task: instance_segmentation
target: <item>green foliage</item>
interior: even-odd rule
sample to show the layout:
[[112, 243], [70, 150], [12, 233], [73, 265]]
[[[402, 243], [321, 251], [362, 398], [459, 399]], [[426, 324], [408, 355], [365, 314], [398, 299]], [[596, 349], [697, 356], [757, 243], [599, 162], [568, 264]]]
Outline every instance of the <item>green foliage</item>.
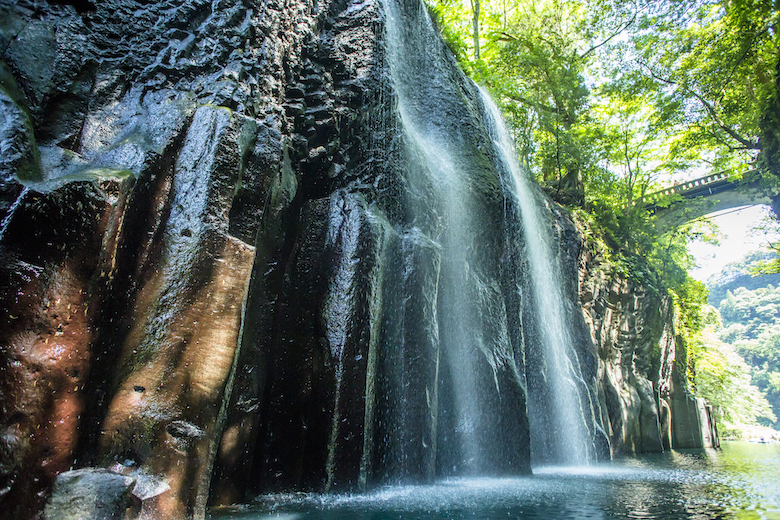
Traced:
[[774, 73], [774, 92], [772, 93], [759, 123], [761, 136], [760, 140], [762, 148], [758, 158], [758, 165], [759, 169], [766, 173], [775, 177], [780, 177], [780, 60], [778, 60]]
[[778, 36], [774, 28], [779, 16], [772, 0], [731, 0], [727, 1], [698, 0], [659, 2], [640, 16], [637, 32], [632, 39], [634, 55], [631, 60], [623, 63], [624, 81], [632, 83], [648, 97], [670, 124], [677, 126], [674, 148], [681, 158], [710, 160], [717, 169], [745, 169], [745, 165], [755, 159], [760, 148], [760, 121], [775, 92], [774, 78], [771, 72], [777, 63]]
[[[726, 344], [745, 360], [749, 368], [752, 383], [767, 400], [771, 406], [775, 416], [780, 416], [780, 357], [780, 287], [776, 287], [768, 281], [775, 279], [776, 275], [772, 277], [759, 277], [752, 279], [752, 284], [755, 288], [738, 287], [726, 290], [726, 295], [718, 305], [723, 321], [723, 328], [718, 331], [718, 340]], [[732, 272], [743, 272], [761, 256], [751, 255], [744, 260], [728, 268]], [[775, 429], [780, 426], [776, 419], [772, 419]], [[725, 277], [724, 284], [734, 283]]]
[[738, 339], [755, 339], [769, 327], [773, 326], [780, 316], [780, 290], [771, 285], [752, 290], [742, 287], [727, 292], [726, 298], [720, 303], [719, 308], [726, 326], [733, 324], [738, 325], [744, 329]]
[[460, 0], [438, 0], [435, 2], [428, 2], [427, 7], [445, 42], [461, 64], [468, 64], [467, 54], [468, 52], [468, 45], [463, 22], [467, 17], [463, 4]]
[[775, 242], [770, 245], [773, 254], [772, 254], [767, 258], [756, 261], [749, 267], [749, 274], [754, 277], [768, 276], [775, 275], [780, 279], [780, 242]]
[[726, 265], [721, 272], [711, 277], [707, 282], [707, 286], [710, 292], [709, 297], [709, 304], [717, 307], [726, 296], [728, 291], [733, 291], [741, 287], [753, 290], [770, 284], [776, 286], [780, 285], [780, 273], [763, 273], [759, 266], [775, 262], [779, 259], [775, 253], [759, 250], [750, 253], [741, 261]]
[[719, 340], [715, 332], [715, 327], [710, 326], [702, 336], [701, 346], [691, 353], [695, 358], [697, 372], [696, 385], [697, 393], [707, 399], [713, 406], [719, 431], [725, 436], [738, 436], [741, 431], [763, 420], [773, 422], [777, 419], [762, 391], [754, 385], [751, 376], [751, 368], [735, 350], [732, 346]]
[[518, 140], [519, 154], [543, 182], [568, 190], [584, 190], [584, 197], [562, 200], [575, 204], [600, 202], [615, 211], [630, 205], [671, 175], [708, 164], [712, 171], [744, 172], [772, 136], [780, 137], [780, 118], [775, 69], [779, 63], [778, 13], [772, 0], [664, 0], [484, 0], [480, 2], [480, 59], [474, 59], [472, 12], [464, 3], [453, 0], [428, 0], [443, 33], [465, 70], [477, 81], [487, 86], [500, 104]]

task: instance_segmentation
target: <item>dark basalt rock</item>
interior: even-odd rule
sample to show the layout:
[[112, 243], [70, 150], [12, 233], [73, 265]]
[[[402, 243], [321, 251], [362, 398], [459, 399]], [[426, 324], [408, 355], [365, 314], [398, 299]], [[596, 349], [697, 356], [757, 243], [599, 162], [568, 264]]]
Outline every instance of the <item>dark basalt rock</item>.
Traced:
[[94, 12], [96, 9], [96, 4], [88, 0], [48, 0], [48, 2], [54, 5], [68, 5], [73, 6], [77, 13], [83, 14], [89, 12]]
[[[459, 250], [451, 235], [454, 209], [436, 197], [445, 188], [426, 177], [403, 123], [387, 58], [385, 14], [378, 0], [198, 0], [59, 2], [0, 0], [0, 507], [7, 518], [37, 518], [58, 476], [74, 467], [109, 468], [137, 481], [128, 515], [165, 518], [204, 518], [206, 505], [244, 502], [260, 491], [365, 489], [386, 482], [426, 482], [443, 475], [483, 470], [517, 475], [530, 471], [523, 316], [523, 242], [492, 143], [485, 132], [480, 97], [434, 34], [428, 34], [436, 75], [427, 79], [414, 112], [453, 140], [453, 149], [464, 162], [474, 219], [463, 219], [474, 240]], [[651, 346], [659, 334], [647, 333], [633, 359], [619, 357], [599, 331], [623, 330], [610, 316], [615, 303], [592, 278], [597, 275], [566, 216], [550, 210], [559, 223], [561, 254], [568, 255], [571, 301], [580, 295], [586, 312], [580, 324], [584, 390], [595, 396], [592, 434], [602, 440], [603, 452], [654, 449], [657, 386], [668, 380], [668, 349], [658, 369]], [[464, 374], [460, 361], [468, 361], [482, 405], [473, 407], [474, 424], [465, 429], [453, 385]], [[623, 390], [635, 391], [641, 412], [620, 423]], [[113, 514], [124, 507], [124, 490], [103, 501]], [[640, 296], [621, 311], [626, 320], [647, 307]], [[422, 4], [405, 2], [411, 22], [426, 16]], [[462, 319], [454, 295], [478, 309]], [[53, 518], [64, 495], [58, 492], [45, 513]], [[462, 444], [466, 433], [477, 439], [469, 454]]]
[[45, 509], [43, 517], [46, 520], [122, 520], [131, 502], [131, 494], [136, 483], [136, 479], [99, 469], [81, 469], [62, 473], [57, 477], [51, 499]]
[[719, 443], [711, 412], [708, 416], [705, 406], [691, 394], [685, 374], [687, 369], [686, 345], [675, 329], [675, 312], [669, 296], [658, 292], [655, 287], [630, 279], [607, 260], [603, 244], [599, 244], [586, 224], [560, 214], [557, 219], [559, 232], [558, 239], [568, 272], [565, 278], [570, 293], [578, 295], [582, 320], [577, 326], [578, 344], [586, 347], [587, 355], [579, 357], [583, 367], [583, 379], [591, 389], [600, 449], [613, 455], [662, 451], [666, 449], [716, 447]]

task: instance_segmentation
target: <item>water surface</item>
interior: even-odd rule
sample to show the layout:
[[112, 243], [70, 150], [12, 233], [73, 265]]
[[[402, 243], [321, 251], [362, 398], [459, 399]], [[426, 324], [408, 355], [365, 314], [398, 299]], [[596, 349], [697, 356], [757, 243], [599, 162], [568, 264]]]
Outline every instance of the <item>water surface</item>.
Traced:
[[366, 494], [326, 494], [298, 493], [260, 496], [252, 506], [214, 510], [209, 518], [253, 520], [267, 519], [380, 520], [499, 519], [698, 519], [757, 519], [780, 520], [780, 443], [768, 444], [725, 442], [721, 450], [687, 450], [645, 455], [590, 466], [534, 468], [534, 476], [514, 478], [462, 478], [445, 480], [429, 486], [401, 486], [385, 487]]

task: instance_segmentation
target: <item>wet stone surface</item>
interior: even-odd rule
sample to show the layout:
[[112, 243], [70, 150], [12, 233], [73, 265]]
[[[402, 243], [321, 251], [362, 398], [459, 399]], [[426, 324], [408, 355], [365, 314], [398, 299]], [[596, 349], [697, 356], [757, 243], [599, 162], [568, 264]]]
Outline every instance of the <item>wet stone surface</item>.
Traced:
[[[34, 518], [43, 510], [58, 476], [73, 468], [111, 468], [138, 482], [128, 513], [137, 517], [204, 518], [207, 504], [239, 503], [263, 491], [366, 489], [389, 482], [428, 482], [437, 477], [498, 468], [507, 475], [530, 471], [529, 429], [526, 413], [527, 332], [523, 324], [524, 245], [511, 196], [487, 132], [479, 92], [462, 73], [416, 1], [401, 4], [411, 59], [403, 67], [387, 42], [393, 39], [387, 4], [374, 0], [165, 0], [160, 2], [0, 0], [0, 507], [9, 518]], [[668, 316], [648, 311], [648, 323], [631, 322], [630, 313], [655, 308], [596, 262], [565, 215], [551, 210], [567, 266], [569, 295], [585, 309], [580, 327], [586, 385], [601, 407], [595, 419], [603, 431], [604, 452], [654, 449], [660, 435], [653, 428], [655, 393], [671, 376], [669, 347], [659, 365], [650, 358]], [[466, 377], [475, 379], [467, 392], [457, 390]], [[632, 402], [614, 399], [628, 391]], [[461, 398], [476, 398], [464, 409]]]

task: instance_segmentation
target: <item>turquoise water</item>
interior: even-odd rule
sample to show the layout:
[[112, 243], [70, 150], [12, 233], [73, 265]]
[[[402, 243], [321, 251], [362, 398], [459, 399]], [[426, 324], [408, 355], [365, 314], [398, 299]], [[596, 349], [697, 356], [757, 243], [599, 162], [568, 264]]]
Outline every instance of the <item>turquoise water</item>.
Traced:
[[533, 476], [514, 478], [461, 478], [444, 480], [434, 485], [384, 487], [367, 494], [320, 494], [300, 493], [260, 496], [253, 505], [212, 510], [209, 518], [254, 520], [275, 518], [289, 520], [316, 519], [405, 520], [476, 519], [685, 519], [757, 519], [780, 520], [780, 443], [766, 444], [727, 441], [720, 450], [687, 450], [645, 455], [589, 466], [535, 468]]

